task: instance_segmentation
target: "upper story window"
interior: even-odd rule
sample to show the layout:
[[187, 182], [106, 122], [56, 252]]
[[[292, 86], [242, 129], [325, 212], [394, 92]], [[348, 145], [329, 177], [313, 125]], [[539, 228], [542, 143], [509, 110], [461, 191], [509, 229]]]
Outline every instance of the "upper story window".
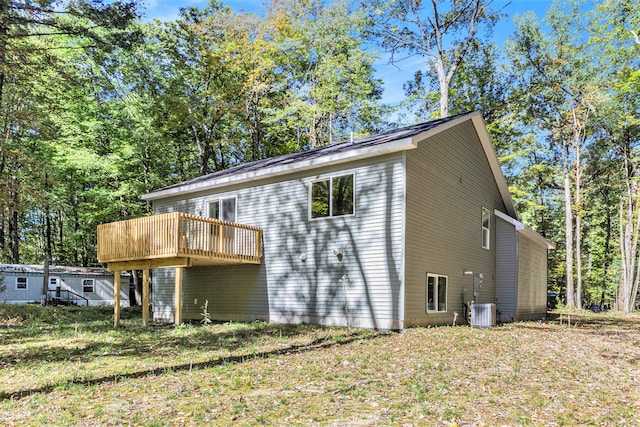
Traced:
[[490, 249], [490, 227], [491, 221], [490, 212], [487, 208], [482, 208], [482, 247], [485, 249]]
[[230, 197], [211, 201], [208, 202], [208, 217], [230, 222], [237, 222], [237, 201], [236, 197]]
[[28, 281], [27, 277], [17, 277], [16, 280], [16, 289], [21, 290], [26, 290], [28, 286]]
[[319, 218], [350, 215], [354, 215], [354, 174], [338, 176], [312, 182], [311, 187], [311, 219]]
[[95, 282], [94, 279], [83, 279], [82, 284], [83, 282], [83, 292], [86, 293], [93, 293], [94, 291], [94, 286]]

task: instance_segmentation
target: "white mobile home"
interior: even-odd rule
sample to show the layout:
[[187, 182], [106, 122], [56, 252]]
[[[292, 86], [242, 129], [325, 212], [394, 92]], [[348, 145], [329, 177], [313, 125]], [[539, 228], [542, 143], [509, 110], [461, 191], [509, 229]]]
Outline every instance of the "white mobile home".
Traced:
[[[114, 305], [113, 286], [114, 274], [106, 269], [102, 268], [69, 267], [65, 266], [50, 266], [46, 294], [43, 295], [44, 267], [40, 265], [0, 264], [0, 273], [1, 285], [3, 290], [0, 294], [0, 302], [14, 304], [40, 303], [44, 295], [48, 303], [56, 303], [83, 306]], [[123, 306], [129, 306], [128, 287], [126, 291], [121, 291]], [[121, 272], [122, 277], [128, 277], [127, 273]]]
[[[200, 318], [205, 300], [212, 319], [244, 321], [259, 319], [273, 322], [342, 325], [395, 330], [418, 325], [449, 324], [462, 321], [467, 301], [495, 304], [500, 319], [540, 318], [546, 314], [546, 258], [550, 243], [518, 221], [516, 212], [481, 115], [475, 112], [420, 124], [336, 144], [246, 164], [152, 192], [143, 197], [152, 202], [157, 224], [166, 224], [164, 233], [146, 234], [149, 226], [126, 221], [99, 230], [99, 261], [108, 263], [110, 270], [165, 267], [153, 270], [153, 316], [158, 322]], [[126, 241], [136, 249], [125, 254]], [[163, 262], [158, 259], [163, 256], [173, 257]]]

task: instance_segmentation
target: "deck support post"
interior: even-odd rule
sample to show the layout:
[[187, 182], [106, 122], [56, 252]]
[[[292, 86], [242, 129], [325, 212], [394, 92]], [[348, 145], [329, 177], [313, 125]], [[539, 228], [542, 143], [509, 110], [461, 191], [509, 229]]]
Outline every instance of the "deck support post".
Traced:
[[149, 321], [149, 272], [148, 268], [143, 270], [142, 291], [142, 326], [147, 328]]
[[183, 299], [182, 294], [183, 268], [178, 266], [175, 270], [175, 299], [174, 297], [175, 308], [174, 323], [179, 326], [182, 322], [182, 301]]
[[114, 271], [114, 312], [114, 328], [118, 328], [119, 324], [120, 316], [120, 296], [121, 280], [121, 276], [120, 271]]

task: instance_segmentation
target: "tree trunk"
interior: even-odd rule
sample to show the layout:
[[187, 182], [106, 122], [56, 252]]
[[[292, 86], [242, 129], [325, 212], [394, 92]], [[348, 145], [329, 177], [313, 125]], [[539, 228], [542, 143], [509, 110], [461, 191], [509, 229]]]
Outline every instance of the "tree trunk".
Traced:
[[[0, 23], [0, 112], [3, 112], [3, 98], [5, 78], [6, 53], [7, 37], [7, 26], [8, 12], [7, 14], [9, 3], [5, 0], [0, 0], [0, 15], [3, 19]], [[6, 246], [5, 227], [5, 222], [7, 219], [7, 213], [5, 206], [1, 206], [2, 211], [0, 217], [0, 261], [4, 254]], [[4, 140], [5, 142], [8, 126], [5, 120], [4, 131], [5, 134], [0, 141], [0, 177], [5, 177], [5, 171], [6, 157], [4, 149]], [[1, 114], [6, 117], [6, 114]]]
[[9, 22], [8, 24], [9, 15], [8, 11], [9, 7], [9, 2], [5, 0], [0, 0], [0, 17], [3, 19], [0, 23], [0, 111], [2, 111], [3, 105], [3, 93], [5, 78], [6, 61], [8, 28]]
[[134, 286], [134, 298], [135, 302], [134, 305], [141, 305], [142, 303], [142, 286], [139, 275], [137, 270], [132, 270], [132, 278]]
[[8, 224], [9, 240], [8, 244], [9, 254], [9, 263], [16, 264], [20, 264], [19, 249], [19, 214], [18, 210], [19, 206], [19, 192], [14, 188], [15, 180], [10, 179], [9, 190], [9, 213]]
[[448, 84], [447, 77], [441, 57], [438, 57], [436, 61], [436, 67], [438, 78], [439, 84], [440, 98], [439, 102], [440, 106], [440, 118], [444, 118], [448, 117]]
[[581, 218], [582, 214], [581, 203], [581, 175], [580, 152], [580, 148], [576, 145], [576, 160], [575, 183], [575, 234], [575, 240], [576, 244], [575, 248], [576, 264], [576, 309], [582, 309], [582, 249], [581, 245], [582, 223]]
[[0, 260], [2, 259], [5, 249], [6, 245], [5, 240], [5, 211], [4, 207], [0, 207]]
[[333, 144], [333, 113], [331, 112], [329, 112], [329, 117], [328, 130], [329, 136], [328, 134], [329, 140], [329, 145]]
[[45, 240], [44, 238], [45, 244], [45, 261], [51, 259], [52, 251], [52, 231], [50, 215], [50, 209], [48, 204], [45, 204]]
[[311, 148], [315, 148], [319, 146], [319, 139], [317, 127], [317, 120], [315, 115], [315, 113], [311, 123], [310, 138]]
[[638, 180], [639, 169], [635, 168], [632, 160], [631, 147], [630, 141], [628, 139], [621, 144], [620, 149], [623, 156], [624, 166], [624, 181], [625, 189], [620, 201], [619, 219], [620, 223], [619, 233], [621, 261], [622, 265], [621, 272], [621, 281], [618, 291], [616, 306], [617, 309], [626, 313], [633, 311], [638, 290], [638, 282], [640, 274], [640, 265], [637, 251], [639, 228], [638, 222], [640, 207]]
[[638, 280], [640, 273], [639, 269], [637, 248], [639, 228], [638, 227], [638, 211], [640, 208], [640, 203], [638, 203], [638, 186], [637, 181], [631, 183], [627, 177], [627, 192], [621, 200], [620, 211], [620, 244], [622, 267], [621, 281], [618, 294], [617, 308], [625, 313], [629, 313], [633, 311], [638, 290]]
[[76, 199], [74, 204], [73, 211], [73, 222], [74, 234], [73, 239], [71, 239], [73, 247], [73, 265], [79, 265], [79, 252], [78, 248], [81, 242], [78, 239], [80, 227], [80, 223], [79, 210], [80, 201]]
[[49, 257], [45, 255], [44, 268], [43, 280], [42, 289], [41, 304], [43, 307], [46, 303], [47, 296], [48, 292], [48, 284], [49, 280], [50, 266]]
[[251, 161], [257, 161], [260, 157], [260, 145], [262, 137], [261, 132], [261, 126], [258, 111], [258, 106], [259, 98], [257, 94], [255, 94], [255, 103], [252, 94], [250, 100], [246, 101], [246, 119], [251, 139]]
[[606, 229], [605, 242], [605, 246], [604, 250], [605, 254], [605, 258], [603, 268], [603, 276], [601, 298], [600, 305], [604, 310], [605, 306], [606, 293], [609, 275], [611, 252], [612, 226], [610, 206], [609, 188], [608, 186], [603, 196], [604, 204], [607, 208]]
[[574, 283], [573, 278], [573, 215], [571, 203], [571, 195], [570, 180], [568, 166], [568, 154], [565, 153], [566, 156], [564, 162], [564, 182], [565, 204], [565, 231], [566, 253], [566, 277], [567, 281], [566, 286], [566, 301], [567, 307], [572, 309], [575, 308]]

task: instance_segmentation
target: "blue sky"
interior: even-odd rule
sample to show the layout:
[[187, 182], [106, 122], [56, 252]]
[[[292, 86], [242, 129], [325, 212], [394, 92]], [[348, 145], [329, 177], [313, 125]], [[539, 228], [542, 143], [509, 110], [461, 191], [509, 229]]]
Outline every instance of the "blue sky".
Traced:
[[[424, 64], [418, 57], [403, 62], [398, 66], [389, 66], [384, 58], [376, 62], [376, 76], [384, 81], [383, 103], [395, 104], [404, 99], [403, 84]], [[514, 32], [513, 17], [517, 14], [522, 14], [528, 11], [533, 11], [541, 19], [552, 2], [551, 0], [512, 0], [509, 5], [503, 6], [509, 2], [506, 0], [494, 0], [494, 8], [504, 7], [504, 12], [509, 16], [496, 27], [494, 34], [494, 38], [498, 46], [502, 47], [507, 37]], [[177, 19], [181, 7], [193, 7], [204, 8], [209, 4], [209, 0], [145, 0], [143, 4], [143, 19], [156, 19], [167, 21]], [[262, 9], [263, 0], [223, 0], [223, 4], [227, 5], [237, 11], [258, 12]]]

